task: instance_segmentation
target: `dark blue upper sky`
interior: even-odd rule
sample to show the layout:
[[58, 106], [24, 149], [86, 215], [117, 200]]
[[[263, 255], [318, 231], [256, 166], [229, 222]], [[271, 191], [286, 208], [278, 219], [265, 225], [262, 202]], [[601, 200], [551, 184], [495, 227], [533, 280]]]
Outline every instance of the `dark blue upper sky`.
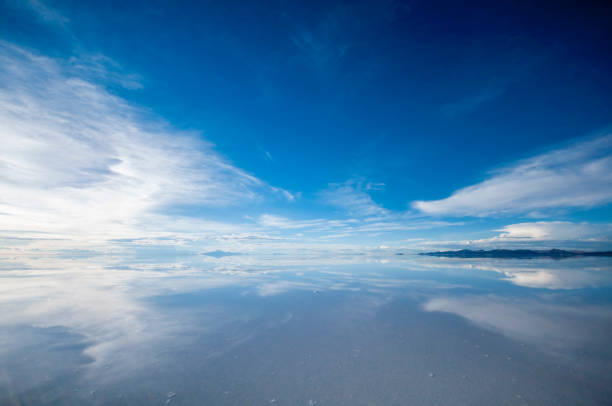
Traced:
[[[292, 206], [275, 207], [277, 215], [322, 216], [332, 206], [321, 204], [328, 191], [346, 188], [371, 197], [373, 205], [401, 216], [426, 214], [437, 218], [480, 217], [463, 208], [420, 209], [412, 202], [444, 199], [460, 189], [495, 177], [495, 169], [513, 167], [522, 159], [537, 157], [605, 135], [612, 113], [611, 7], [609, 3], [541, 2], [504, 1], [492, 2], [361, 1], [251, 2], [99, 1], [4, 2], [0, 11], [0, 36], [7, 41], [46, 56], [68, 61], [99, 54], [112, 61], [100, 79], [111, 93], [164, 119], [175, 128], [197, 131], [234, 165], [271, 185], [301, 196]], [[557, 204], [553, 214], [534, 203], [513, 211], [512, 223], [528, 219], [605, 222], [611, 220], [608, 198], [580, 204]], [[134, 77], [139, 86], [121, 86], [109, 73]], [[491, 222], [509, 210], [494, 208]]]

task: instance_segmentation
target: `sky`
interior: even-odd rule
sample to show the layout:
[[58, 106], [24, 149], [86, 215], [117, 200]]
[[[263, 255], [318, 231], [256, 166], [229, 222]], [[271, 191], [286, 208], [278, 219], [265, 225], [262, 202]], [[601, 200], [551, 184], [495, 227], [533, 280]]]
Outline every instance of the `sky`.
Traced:
[[1, 0], [0, 9], [0, 235], [5, 254], [79, 250], [117, 251], [129, 247], [180, 247], [185, 250], [243, 252], [293, 250], [429, 250], [466, 247], [612, 249], [612, 67], [611, 6], [602, 2], [469, 2], [382, 1], [234, 2]]

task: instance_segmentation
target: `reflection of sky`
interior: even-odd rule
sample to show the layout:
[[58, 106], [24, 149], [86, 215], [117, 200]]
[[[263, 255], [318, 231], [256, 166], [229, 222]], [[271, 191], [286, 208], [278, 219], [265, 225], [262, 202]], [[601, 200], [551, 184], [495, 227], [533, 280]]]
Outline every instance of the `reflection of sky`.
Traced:
[[[215, 362], [230, 370], [235, 361], [220, 361], [253, 347], [273, 347], [280, 353], [286, 344], [300, 346], [303, 340], [319, 340], [324, 362], [337, 356], [328, 349], [343, 345], [342, 334], [367, 325], [380, 327], [357, 334], [351, 353], [361, 354], [366, 346], [392, 346], [386, 342], [412, 324], [418, 329], [406, 338], [408, 347], [386, 352], [381, 359], [369, 361], [377, 368], [389, 367], [395, 357], [413, 356], [409, 349], [423, 344], [423, 334], [446, 335], [459, 330], [463, 337], [486, 335], [478, 346], [498, 348], [500, 352], [531, 351], [543, 368], [550, 358], [580, 366], [576, 375], [597, 371], [600, 380], [612, 376], [608, 366], [612, 356], [606, 345], [612, 335], [612, 307], [608, 296], [612, 280], [610, 260], [598, 258], [555, 260], [455, 260], [377, 253], [331, 257], [318, 253], [289, 260], [282, 254], [258, 257], [248, 255], [167, 257], [166, 262], [148, 261], [144, 258], [120, 256], [30, 257], [25, 261], [13, 257], [2, 263], [0, 361], [4, 371], [0, 383], [0, 396], [40, 396], [47, 384], [72, 385], [80, 395], [96, 389], [106, 400], [110, 389], [128, 380], [153, 374], [160, 379], [182, 365], [187, 370]], [[452, 368], [442, 363], [437, 369], [454, 371], [471, 365], [470, 351], [454, 354], [456, 343], [449, 343], [430, 354], [432, 358], [460, 357]], [[52, 368], [54, 357], [69, 360], [65, 368]], [[570, 379], [568, 387], [580, 392], [579, 384], [563, 374], [554, 379]], [[511, 350], [513, 342], [527, 346]], [[39, 364], [45, 372], [32, 370]], [[305, 325], [320, 319], [322, 324]]]

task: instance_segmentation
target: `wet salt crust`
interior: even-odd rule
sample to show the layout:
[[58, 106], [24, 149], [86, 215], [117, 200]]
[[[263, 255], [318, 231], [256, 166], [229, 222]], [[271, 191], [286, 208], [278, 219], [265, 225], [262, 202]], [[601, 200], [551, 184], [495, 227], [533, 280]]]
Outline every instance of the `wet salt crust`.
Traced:
[[[6, 270], [2, 275], [0, 311], [4, 314], [0, 336], [0, 404], [163, 405], [213, 404], [218, 405], [282, 405], [529, 404], [552, 405], [606, 404], [612, 395], [609, 384], [612, 380], [611, 361], [612, 318], [610, 260], [583, 259], [560, 263], [552, 260], [519, 260], [508, 264], [503, 262], [402, 258], [387, 263], [310, 265], [286, 267], [268, 263], [245, 270], [238, 263], [232, 272], [209, 270], [201, 264], [193, 264], [184, 271], [139, 268], [136, 264], [109, 272], [108, 263], [102, 269], [85, 271], [68, 262], [58, 271]], [[537, 281], [533, 275], [554, 275]], [[577, 286], [577, 280], [588, 281], [584, 286]]]

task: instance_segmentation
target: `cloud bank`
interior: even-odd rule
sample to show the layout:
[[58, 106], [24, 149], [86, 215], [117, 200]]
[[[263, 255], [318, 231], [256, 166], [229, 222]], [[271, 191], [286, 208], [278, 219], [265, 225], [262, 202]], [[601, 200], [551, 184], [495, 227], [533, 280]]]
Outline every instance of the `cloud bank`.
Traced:
[[114, 84], [127, 84], [127, 88], [138, 88], [134, 76], [126, 75], [127, 82], [119, 80], [116, 64], [112, 73], [104, 70], [111, 62], [97, 58], [78, 62], [73, 58], [67, 61], [45, 57], [5, 42], [0, 42], [0, 165], [0, 232], [4, 234], [91, 238], [132, 237], [154, 230], [168, 231], [181, 226], [178, 220], [164, 214], [166, 209], [175, 205], [193, 205], [216, 207], [248, 203], [268, 195], [284, 196], [281, 189], [275, 188], [231, 164], [197, 134], [182, 132], [110, 92], [95, 79], [112, 77]]
[[[271, 238], [282, 247], [313, 244], [333, 245], [342, 240], [362, 244], [413, 244], [416, 231], [459, 226], [465, 223], [434, 219], [428, 216], [478, 216], [523, 213], [570, 207], [587, 208], [612, 202], [612, 135], [601, 136], [533, 157], [496, 172], [487, 180], [456, 192], [445, 200], [413, 202], [419, 213], [389, 210], [370, 197], [371, 190], [382, 190], [383, 184], [354, 179], [341, 183], [331, 183], [316, 195], [316, 204], [336, 208], [338, 218], [293, 216], [268, 204], [257, 213], [254, 203], [274, 201], [290, 202], [301, 200], [301, 196], [270, 185], [232, 164], [198, 133], [178, 130], [155, 115], [128, 102], [109, 89], [137, 90], [142, 87], [141, 76], [123, 72], [121, 66], [106, 56], [97, 54], [61, 59], [50, 58], [0, 40], [0, 239], [69, 239], [73, 241], [103, 242], [111, 240], [173, 238], [175, 242], [188, 238], [221, 241], [227, 236], [248, 235], [263, 241]], [[534, 222], [507, 225], [495, 237], [474, 242], [485, 244], [520, 244], [524, 242], [571, 240], [609, 240], [610, 227], [564, 222]], [[230, 208], [232, 214], [221, 221], [210, 221], [213, 210]], [[254, 238], [235, 239], [251, 244]]]
[[510, 240], [557, 240], [561, 241], [578, 240], [589, 240], [593, 241], [605, 238], [609, 235], [612, 230], [609, 224], [600, 224], [576, 223], [561, 221], [553, 221], [549, 222], [541, 221], [539, 222], [527, 222], [508, 225], [499, 230], [502, 233], [496, 238]]
[[506, 215], [524, 213], [536, 213], [543, 210], [570, 208], [591, 208], [612, 202], [612, 133], [580, 142], [527, 159], [495, 172], [487, 179], [477, 184], [461, 189], [444, 199], [429, 201], [416, 201], [411, 204], [413, 208], [425, 214], [440, 216], [475, 216]]

